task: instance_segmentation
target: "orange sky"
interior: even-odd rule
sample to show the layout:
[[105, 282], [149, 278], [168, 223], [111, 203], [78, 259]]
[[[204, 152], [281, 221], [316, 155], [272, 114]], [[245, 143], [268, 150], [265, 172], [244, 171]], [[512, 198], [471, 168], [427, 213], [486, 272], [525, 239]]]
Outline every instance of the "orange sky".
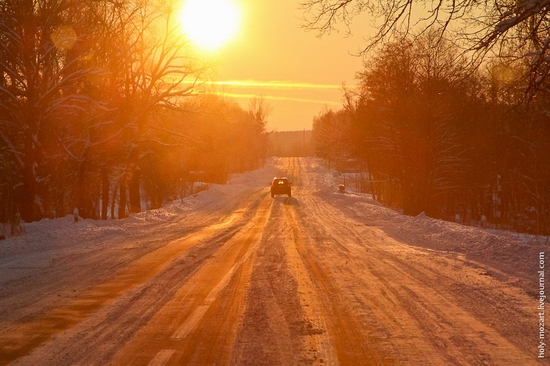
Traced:
[[239, 35], [219, 51], [216, 56], [217, 64], [212, 80], [223, 83], [217, 86], [229, 97], [235, 98], [244, 108], [248, 107], [248, 97], [260, 94], [274, 108], [269, 118], [268, 129], [280, 131], [310, 129], [313, 117], [319, 114], [325, 107], [337, 109], [341, 108], [342, 94], [341, 87], [343, 82], [349, 86], [355, 83], [355, 73], [363, 67], [361, 59], [349, 54], [356, 52], [360, 46], [365, 45], [363, 38], [365, 31], [354, 29], [355, 37], [346, 37], [343, 32], [326, 35], [319, 39], [314, 32], [307, 32], [300, 27], [302, 12], [298, 7], [300, 0], [233, 0], [239, 4], [243, 12]]

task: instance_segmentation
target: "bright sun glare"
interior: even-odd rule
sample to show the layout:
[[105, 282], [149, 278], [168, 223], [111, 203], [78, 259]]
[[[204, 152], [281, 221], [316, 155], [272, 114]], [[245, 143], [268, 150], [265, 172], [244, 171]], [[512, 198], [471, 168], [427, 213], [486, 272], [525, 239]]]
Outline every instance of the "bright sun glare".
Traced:
[[214, 51], [222, 46], [235, 36], [238, 30], [240, 21], [240, 10], [236, 4], [231, 0], [186, 0], [182, 8], [180, 18], [183, 31], [189, 38], [194, 43], [198, 46], [209, 51]]

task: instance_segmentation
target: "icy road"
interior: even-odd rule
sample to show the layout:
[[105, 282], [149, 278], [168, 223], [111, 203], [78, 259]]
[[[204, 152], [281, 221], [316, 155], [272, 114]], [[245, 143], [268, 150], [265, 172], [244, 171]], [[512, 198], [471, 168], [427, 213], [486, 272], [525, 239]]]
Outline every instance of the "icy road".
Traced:
[[[26, 225], [27, 235], [0, 241], [0, 364], [31, 365], [338, 365], [538, 365], [547, 360], [539, 358], [539, 264], [544, 247], [539, 239], [502, 232], [492, 232], [424, 217], [407, 217], [377, 204], [364, 195], [337, 192], [337, 177], [312, 158], [278, 158], [269, 161], [263, 169], [233, 177], [230, 182], [156, 210], [136, 215], [126, 220], [101, 222], [85, 220], [75, 223], [69, 217]], [[274, 176], [288, 176], [293, 184], [293, 197], [270, 197], [268, 184]]]

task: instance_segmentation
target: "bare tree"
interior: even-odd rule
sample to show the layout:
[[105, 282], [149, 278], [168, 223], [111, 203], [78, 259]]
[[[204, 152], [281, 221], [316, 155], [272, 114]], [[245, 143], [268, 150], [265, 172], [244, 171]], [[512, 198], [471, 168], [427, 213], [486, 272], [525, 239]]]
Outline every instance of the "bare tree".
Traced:
[[21, 210], [21, 216], [26, 222], [38, 218], [37, 207], [45, 203], [37, 200], [37, 194], [52, 177], [52, 173], [47, 168], [47, 163], [56, 153], [55, 139], [60, 130], [60, 118], [73, 121], [81, 116], [82, 110], [94, 102], [83, 91], [86, 79], [92, 74], [92, 69], [84, 60], [88, 51], [82, 41], [79, 31], [86, 19], [86, 2], [82, 1], [9, 0], [0, 3], [0, 139], [3, 153], [14, 163], [15, 169], [9, 173], [15, 175], [10, 181], [17, 182], [14, 187], [9, 186], [5, 188], [12, 191], [11, 196], [18, 204], [12, 210]]
[[[174, 9], [168, 2], [141, 0], [120, 2], [106, 1], [44, 0], [8, 0], [0, 3], [0, 157], [7, 174], [0, 183], [7, 190], [1, 195], [10, 199], [10, 216], [20, 209], [23, 220], [30, 221], [41, 218], [54, 202], [72, 201], [84, 217], [98, 217], [100, 196], [103, 202], [102, 216], [106, 218], [110, 176], [118, 181], [121, 201], [128, 197], [127, 186], [130, 192], [131, 211], [140, 211], [140, 160], [154, 153], [156, 147], [180, 145], [186, 141], [185, 132], [170, 130], [166, 123], [167, 111], [181, 110], [181, 98], [192, 94], [193, 87], [202, 69], [187, 51], [185, 38], [180, 32]], [[126, 203], [120, 202], [121, 217], [125, 216]]]
[[464, 66], [465, 62], [449, 42], [427, 33], [413, 41], [407, 39], [388, 44], [365, 61], [365, 70], [358, 74], [360, 85], [353, 110], [355, 153], [367, 162], [371, 178], [384, 184], [380, 187], [372, 187], [379, 199], [391, 205], [402, 207], [405, 213], [415, 215], [422, 211], [437, 217], [448, 198], [458, 191], [457, 183], [464, 175], [464, 147], [460, 138], [463, 125], [467, 124], [465, 112], [469, 109], [468, 99], [476, 100], [478, 96], [472, 86], [472, 75]]
[[249, 105], [249, 113], [259, 125], [264, 129], [267, 122], [267, 117], [272, 113], [273, 109], [272, 105], [268, 104], [263, 97], [255, 97], [250, 100]]
[[313, 138], [315, 155], [327, 161], [329, 168], [336, 166], [337, 169], [342, 169], [343, 163], [346, 159], [350, 158], [349, 130], [350, 124], [349, 115], [346, 110], [334, 111], [326, 108], [323, 112], [313, 119]]
[[550, 51], [550, 0], [540, 0], [513, 1], [505, 0], [483, 1], [467, 0], [397, 0], [389, 2], [382, 0], [309, 0], [301, 2], [301, 6], [304, 11], [304, 25], [306, 29], [317, 31], [320, 35], [328, 33], [342, 25], [349, 33], [355, 16], [363, 13], [370, 15], [377, 30], [364, 49], [364, 52], [383, 40], [387, 40], [396, 36], [406, 37], [412, 29], [418, 34], [424, 30], [435, 29], [443, 36], [449, 32], [453, 33], [453, 38], [461, 41], [472, 56], [474, 61], [481, 61], [493, 55], [528, 59], [529, 68], [526, 75], [528, 82], [527, 90], [533, 93], [539, 90], [548, 90], [547, 80], [550, 70], [548, 62]]
[[254, 166], [257, 161], [264, 162], [267, 157], [267, 151], [266, 147], [268, 143], [268, 136], [266, 132], [267, 119], [273, 110], [273, 106], [265, 101], [263, 96], [252, 98], [249, 103], [248, 113], [251, 118], [252, 124], [249, 128], [249, 142], [253, 145], [249, 147], [251, 156], [251, 159], [249, 163], [250, 166]]
[[191, 95], [194, 85], [203, 69], [197, 65], [196, 60], [188, 55], [186, 39], [179, 33], [175, 10], [169, 3], [154, 3], [150, 1], [131, 1], [116, 9], [117, 14], [112, 25], [116, 33], [122, 36], [109, 46], [116, 58], [111, 59], [109, 72], [117, 77], [111, 80], [111, 87], [115, 92], [111, 100], [114, 113], [112, 117], [120, 132], [118, 141], [121, 149], [123, 165], [119, 181], [120, 194], [119, 217], [125, 217], [126, 195], [125, 187], [129, 188], [130, 212], [141, 212], [140, 193], [141, 159], [155, 151], [158, 146], [178, 144], [171, 137], [160, 116], [165, 115], [165, 110], [179, 110], [180, 98]]

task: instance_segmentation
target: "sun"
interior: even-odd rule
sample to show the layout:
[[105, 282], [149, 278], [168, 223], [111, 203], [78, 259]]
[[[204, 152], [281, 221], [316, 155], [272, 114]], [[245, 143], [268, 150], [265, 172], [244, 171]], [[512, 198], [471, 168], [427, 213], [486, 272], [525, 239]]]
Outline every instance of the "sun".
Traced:
[[231, 0], [186, 0], [181, 10], [180, 17], [181, 26], [183, 31], [194, 44], [208, 51], [214, 51], [225, 44], [235, 36], [239, 28], [241, 13], [239, 8], [235, 2]]

